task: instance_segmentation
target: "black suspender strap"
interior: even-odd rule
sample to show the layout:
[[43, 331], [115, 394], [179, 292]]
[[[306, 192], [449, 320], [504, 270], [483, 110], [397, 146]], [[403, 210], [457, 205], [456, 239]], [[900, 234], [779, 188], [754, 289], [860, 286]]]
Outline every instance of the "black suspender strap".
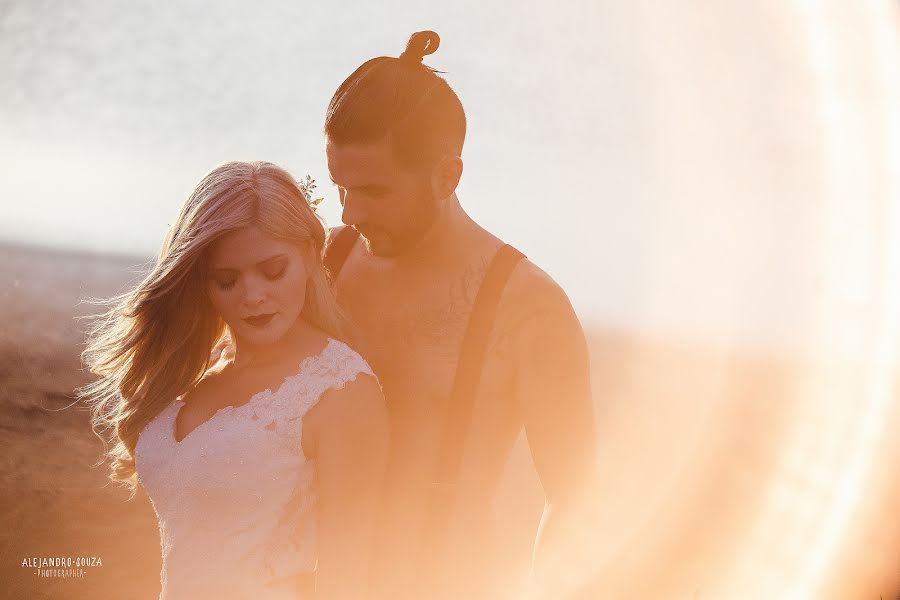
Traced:
[[[488, 342], [502, 293], [513, 270], [524, 255], [506, 243], [498, 249], [490, 263], [475, 298], [462, 343], [452, 386], [434, 480], [431, 489], [426, 522], [422, 537], [422, 557], [429, 560], [418, 573], [423, 593], [432, 593], [436, 578], [444, 560], [445, 544], [456, 495], [456, 488]], [[341, 226], [332, 230], [325, 248], [323, 259], [330, 281], [334, 284], [359, 235], [351, 226]]]
[[476, 296], [469, 319], [460, 352], [450, 398], [449, 412], [444, 431], [442, 448], [438, 463], [436, 483], [455, 483], [458, 479], [464, 444], [481, 374], [485, 352], [501, 295], [515, 266], [525, 256], [510, 245], [504, 245], [495, 253]]
[[489, 266], [475, 299], [464, 336], [454, 378], [437, 466], [423, 538], [423, 556], [429, 557], [429, 564], [422, 574], [426, 593], [431, 593], [444, 558], [445, 544], [456, 495], [456, 484], [458, 480], [488, 340], [492, 329], [501, 295], [514, 268], [524, 255], [510, 245], [504, 245], [496, 253]]
[[357, 239], [360, 235], [354, 228], [347, 226], [340, 226], [331, 230], [323, 252], [323, 260], [326, 272], [332, 285], [336, 283], [339, 274]]

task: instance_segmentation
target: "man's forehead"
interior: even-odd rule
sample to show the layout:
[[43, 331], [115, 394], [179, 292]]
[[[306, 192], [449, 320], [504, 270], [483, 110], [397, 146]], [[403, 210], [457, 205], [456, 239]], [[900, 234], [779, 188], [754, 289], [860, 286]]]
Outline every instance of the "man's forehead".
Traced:
[[338, 144], [328, 140], [326, 150], [329, 171], [332, 179], [339, 183], [344, 183], [348, 180], [354, 180], [354, 183], [361, 183], [355, 180], [366, 180], [365, 184], [389, 178], [398, 168], [391, 145], [383, 139], [377, 142], [358, 142]]

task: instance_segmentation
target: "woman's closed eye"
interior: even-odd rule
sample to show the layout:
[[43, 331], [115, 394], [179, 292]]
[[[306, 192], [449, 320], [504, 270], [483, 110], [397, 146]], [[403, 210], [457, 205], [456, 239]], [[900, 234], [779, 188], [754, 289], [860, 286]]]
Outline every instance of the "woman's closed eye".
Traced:
[[287, 269], [287, 261], [280, 261], [280, 262], [270, 265], [265, 266], [262, 271], [264, 276], [271, 281], [275, 281], [283, 277]]
[[[282, 278], [285, 274], [289, 265], [287, 258], [283, 256], [278, 256], [260, 263], [256, 266], [257, 272], [263, 276], [267, 281], [276, 281]], [[215, 268], [211, 272], [211, 278], [218, 289], [224, 291], [232, 289], [240, 277], [246, 276], [236, 269], [228, 268]]]
[[219, 289], [224, 290], [229, 290], [233, 288], [238, 278], [231, 278], [227, 279], [219, 278], [213, 278], [216, 285]]

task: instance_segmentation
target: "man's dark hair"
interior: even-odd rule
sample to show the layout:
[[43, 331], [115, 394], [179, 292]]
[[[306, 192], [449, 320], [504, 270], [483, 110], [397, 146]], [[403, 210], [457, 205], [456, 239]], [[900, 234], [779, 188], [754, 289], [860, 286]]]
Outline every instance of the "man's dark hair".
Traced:
[[443, 154], [461, 155], [466, 126], [465, 113], [458, 97], [438, 72], [422, 63], [423, 57], [434, 52], [439, 46], [439, 35], [430, 31], [421, 31], [411, 36], [403, 53], [398, 58], [382, 57], [370, 59], [355, 70], [337, 89], [329, 105], [325, 122], [325, 133], [328, 139], [338, 145], [349, 143], [374, 143], [389, 135], [396, 155], [403, 165], [413, 168], [431, 167]]

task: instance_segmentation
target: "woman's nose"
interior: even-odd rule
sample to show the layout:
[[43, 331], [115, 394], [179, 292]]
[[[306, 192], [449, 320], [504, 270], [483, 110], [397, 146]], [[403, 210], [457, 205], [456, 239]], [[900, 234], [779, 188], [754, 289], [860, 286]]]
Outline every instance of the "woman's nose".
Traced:
[[254, 307], [260, 305], [266, 299], [265, 286], [260, 282], [258, 282], [251, 279], [245, 284], [244, 291], [244, 303], [248, 306]]

